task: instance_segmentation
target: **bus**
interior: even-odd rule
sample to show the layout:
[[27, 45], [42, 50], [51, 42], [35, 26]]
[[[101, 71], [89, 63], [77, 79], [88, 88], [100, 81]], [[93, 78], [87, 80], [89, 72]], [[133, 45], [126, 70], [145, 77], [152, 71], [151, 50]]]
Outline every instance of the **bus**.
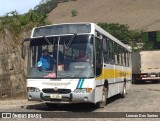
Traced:
[[[27, 94], [28, 100], [35, 101], [40, 101], [46, 103], [47, 106], [51, 106], [55, 104], [74, 103], [92, 103], [99, 107], [105, 107], [108, 98], [115, 95], [119, 94], [123, 97], [125, 97], [128, 86], [131, 82], [132, 78], [131, 57], [131, 48], [120, 41], [94, 23], [88, 23], [83, 22], [79, 23], [65, 23], [42, 26], [33, 28], [30, 38], [25, 38], [22, 43], [22, 57], [25, 57], [26, 44], [27, 40], [29, 43], [27, 60], [28, 64], [27, 68]], [[48, 53], [52, 61], [51, 67], [47, 69], [43, 70], [41, 68], [43, 64], [40, 60], [42, 53], [44, 49], [47, 49]], [[80, 54], [82, 50], [86, 58], [82, 60], [78, 60], [78, 57]], [[63, 62], [60, 62], [61, 58], [63, 58]], [[56, 52], [56, 55], [52, 54]], [[57, 49], [55, 52], [55, 48]]]

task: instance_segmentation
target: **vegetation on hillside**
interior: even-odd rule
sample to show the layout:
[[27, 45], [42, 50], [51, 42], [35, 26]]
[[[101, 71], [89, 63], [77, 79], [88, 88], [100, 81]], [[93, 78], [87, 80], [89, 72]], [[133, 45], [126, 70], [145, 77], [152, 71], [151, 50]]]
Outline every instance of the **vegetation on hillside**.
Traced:
[[18, 14], [18, 12], [17, 11], [13, 11], [6, 14], [5, 16], [1, 17], [0, 22], [0, 33], [1, 37], [6, 36], [4, 32], [6, 28], [11, 34], [14, 40], [17, 40], [20, 36], [21, 38], [21, 32], [25, 32], [32, 29], [33, 27], [42, 25], [49, 24], [49, 22], [47, 20], [47, 14], [53, 10], [57, 5], [58, 4], [58, 0], [42, 0], [39, 5], [38, 5], [32, 10], [31, 10], [27, 13], [22, 15]]
[[[49, 24], [48, 19], [47, 21], [48, 13], [49, 13], [57, 6], [59, 2], [66, 2], [66, 0], [42, 0], [39, 5], [37, 5], [34, 9], [29, 11], [28, 13], [21, 15], [16, 11], [13, 11], [6, 14], [5, 16], [1, 17], [0, 18], [0, 38], [4, 39], [5, 42], [7, 36], [10, 35], [10, 42], [11, 40], [14, 44], [11, 45], [13, 49], [18, 48], [18, 47], [16, 46], [21, 44], [21, 39], [27, 37], [29, 37], [31, 31], [30, 30], [34, 27]], [[129, 26], [127, 25], [123, 25], [116, 23], [110, 23], [112, 24], [104, 23], [100, 23], [97, 25], [101, 26], [101, 27], [126, 44], [127, 44], [133, 47], [137, 46], [138, 45], [136, 44], [141, 42], [141, 32], [143, 31], [133, 30], [129, 30]], [[75, 16], [79, 13], [77, 11], [73, 9], [72, 12], [73, 16]]]
[[[0, 18], [0, 35], [1, 43], [5, 43], [6, 41], [10, 41], [9, 44], [6, 45], [7, 47], [11, 45], [13, 50], [8, 49], [7, 50], [10, 50], [12, 53], [14, 49], [19, 47], [16, 45], [20, 45], [21, 41], [21, 39], [29, 36], [30, 34], [30, 30], [34, 27], [49, 24], [48, 20], [47, 19], [47, 14], [53, 10], [61, 0], [42, 0], [39, 5], [36, 6], [33, 10], [29, 10], [29, 12], [25, 14], [21, 15], [16, 11], [12, 11], [6, 14], [5, 16], [1, 17]], [[6, 50], [5, 49], [6, 48], [1, 48], [2, 51]], [[9, 36], [10, 36], [10, 38], [6, 38]], [[11, 53], [9, 52], [4, 52], [7, 53]], [[9, 48], [11, 48], [10, 46]], [[10, 44], [11, 43], [13, 44]]]
[[2, 37], [6, 36], [5, 29], [6, 29], [10, 32], [12, 36], [14, 41], [17, 41], [21, 36], [22, 32], [26, 32], [31, 29], [31, 28], [35, 26], [44, 25], [48, 23], [46, 17], [31, 10], [27, 14], [23, 15], [19, 15], [17, 11], [13, 11], [9, 13], [5, 16], [3, 18], [0, 23], [0, 25], [1, 37]]
[[71, 10], [72, 17], [74, 17], [78, 15], [78, 11], [74, 9]]

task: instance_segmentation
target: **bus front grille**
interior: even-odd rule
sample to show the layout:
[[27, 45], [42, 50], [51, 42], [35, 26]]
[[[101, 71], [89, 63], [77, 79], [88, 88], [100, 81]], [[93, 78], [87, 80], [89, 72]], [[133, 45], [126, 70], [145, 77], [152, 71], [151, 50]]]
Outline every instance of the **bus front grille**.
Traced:
[[72, 91], [69, 89], [60, 89], [56, 90], [52, 89], [43, 89], [41, 90], [45, 93], [54, 94], [68, 94]]

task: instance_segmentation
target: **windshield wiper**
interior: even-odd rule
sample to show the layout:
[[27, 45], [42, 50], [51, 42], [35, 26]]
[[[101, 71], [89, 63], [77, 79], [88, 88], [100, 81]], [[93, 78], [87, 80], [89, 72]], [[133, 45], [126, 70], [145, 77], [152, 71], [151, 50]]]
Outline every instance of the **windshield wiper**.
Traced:
[[77, 34], [74, 34], [70, 39], [67, 45], [66, 44], [66, 49], [64, 50], [68, 50], [72, 43], [75, 38], [76, 38]]
[[44, 36], [43, 38], [44, 38], [49, 45], [53, 45], [49, 40], [49, 39]]

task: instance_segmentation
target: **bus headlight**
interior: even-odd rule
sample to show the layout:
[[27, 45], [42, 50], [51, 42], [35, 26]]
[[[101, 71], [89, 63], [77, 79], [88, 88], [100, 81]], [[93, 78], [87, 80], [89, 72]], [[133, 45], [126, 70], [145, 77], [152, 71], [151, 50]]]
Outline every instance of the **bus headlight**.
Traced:
[[92, 88], [83, 88], [81, 89], [75, 89], [74, 92], [77, 93], [91, 93], [92, 92]]
[[40, 89], [39, 89], [35, 87], [27, 87], [27, 91], [30, 92], [40, 92]]

